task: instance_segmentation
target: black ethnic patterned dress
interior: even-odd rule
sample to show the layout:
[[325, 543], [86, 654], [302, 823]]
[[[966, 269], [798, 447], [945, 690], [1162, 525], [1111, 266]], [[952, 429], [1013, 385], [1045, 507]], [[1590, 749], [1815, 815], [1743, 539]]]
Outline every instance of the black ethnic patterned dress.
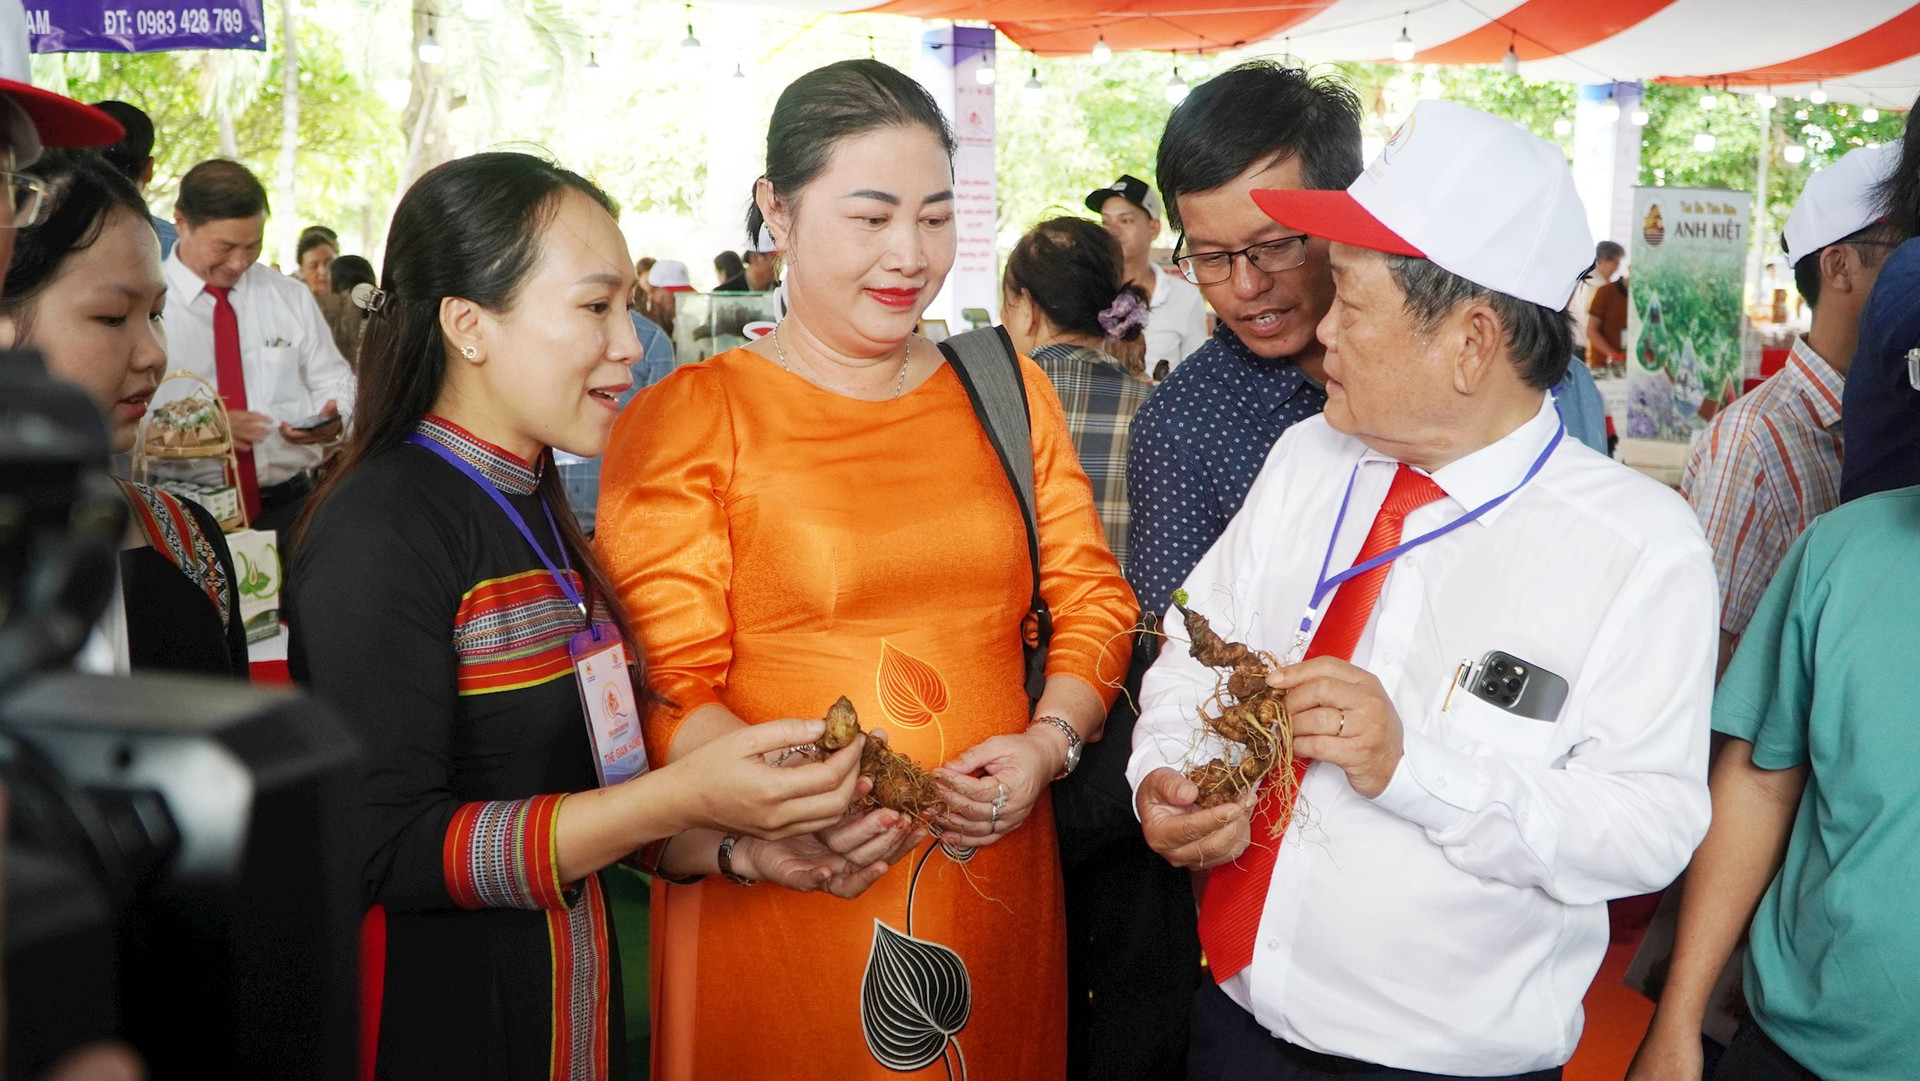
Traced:
[[[509, 519], [475, 483], [426, 448], [402, 444], [378, 455], [347, 477], [327, 500], [295, 555], [289, 579], [292, 672], [352, 727], [363, 747], [356, 821], [365, 901], [378, 909], [363, 930], [363, 1024], [377, 1021], [377, 1078], [597, 1081], [622, 1074], [619, 987], [603, 894], [596, 877], [563, 887], [554, 852], [556, 811], [564, 795], [598, 783], [566, 643], [586, 623]], [[544, 541], [549, 536], [536, 491], [536, 468], [446, 422], [430, 417], [418, 428], [490, 478]]]

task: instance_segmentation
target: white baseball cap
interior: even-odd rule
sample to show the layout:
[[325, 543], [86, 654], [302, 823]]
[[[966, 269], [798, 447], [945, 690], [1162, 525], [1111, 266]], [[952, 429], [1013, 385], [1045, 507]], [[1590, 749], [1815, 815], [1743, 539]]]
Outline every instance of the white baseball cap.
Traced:
[[691, 289], [688, 268], [684, 262], [677, 260], [658, 260], [651, 269], [648, 276], [649, 285], [656, 288], [672, 289], [677, 288]]
[[1879, 147], [1854, 149], [1808, 179], [1783, 228], [1782, 243], [1790, 267], [1804, 257], [1874, 224], [1881, 217], [1877, 188], [1897, 166], [1903, 141], [1895, 140]]
[[1256, 190], [1253, 199], [1269, 217], [1303, 233], [1378, 251], [1422, 257], [1477, 285], [1555, 310], [1565, 309], [1578, 282], [1593, 262], [1594, 243], [1563, 151], [1511, 122], [1453, 102], [1421, 100], [1382, 151], [1346, 191]]

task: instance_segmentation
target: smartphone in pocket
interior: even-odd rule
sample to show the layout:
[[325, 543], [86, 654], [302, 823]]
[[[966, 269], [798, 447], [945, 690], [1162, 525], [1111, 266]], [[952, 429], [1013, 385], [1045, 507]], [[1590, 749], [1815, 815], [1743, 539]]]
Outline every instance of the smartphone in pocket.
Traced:
[[1468, 691], [1475, 697], [1517, 716], [1550, 723], [1555, 721], [1568, 696], [1569, 686], [1564, 677], [1502, 651], [1494, 650], [1487, 653], [1468, 675]]

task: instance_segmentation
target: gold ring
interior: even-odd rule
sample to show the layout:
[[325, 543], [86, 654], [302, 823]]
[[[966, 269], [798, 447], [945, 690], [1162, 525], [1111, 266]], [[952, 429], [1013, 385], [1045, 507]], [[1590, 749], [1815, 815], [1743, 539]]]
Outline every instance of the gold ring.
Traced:
[[1340, 717], [1339, 726], [1336, 732], [1337, 737], [1342, 736], [1344, 732], [1345, 716], [1344, 708], [1339, 710]]

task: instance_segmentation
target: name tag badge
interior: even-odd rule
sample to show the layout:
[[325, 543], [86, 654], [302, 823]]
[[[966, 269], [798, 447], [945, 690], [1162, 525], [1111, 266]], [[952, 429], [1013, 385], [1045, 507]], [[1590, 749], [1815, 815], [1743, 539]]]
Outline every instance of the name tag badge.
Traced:
[[618, 784], [647, 771], [648, 766], [638, 706], [628, 666], [626, 649], [617, 628], [609, 623], [598, 623], [572, 637], [570, 649], [601, 786]]

